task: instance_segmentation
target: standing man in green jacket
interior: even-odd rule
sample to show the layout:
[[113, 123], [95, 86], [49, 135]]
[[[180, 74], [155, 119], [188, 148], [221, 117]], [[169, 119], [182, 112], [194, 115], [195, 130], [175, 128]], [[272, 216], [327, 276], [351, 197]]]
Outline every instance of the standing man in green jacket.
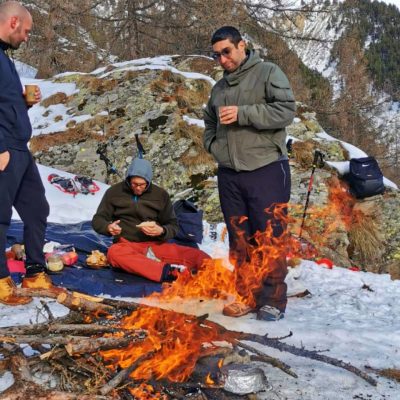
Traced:
[[[224, 68], [224, 77], [213, 87], [210, 99], [204, 112], [205, 129], [204, 136], [204, 146], [214, 157], [218, 164], [218, 184], [221, 206], [229, 235], [230, 257], [236, 266], [236, 287], [242, 298], [246, 297], [245, 291], [246, 269], [241, 267], [250, 261], [249, 250], [256, 242], [255, 237], [266, 230], [269, 225], [272, 230], [272, 241], [284, 238], [286, 231], [285, 215], [287, 203], [290, 197], [290, 172], [286, 147], [286, 134], [285, 127], [291, 123], [295, 114], [295, 102], [292, 90], [286, 76], [276, 64], [262, 61], [256, 52], [248, 51], [239, 31], [235, 27], [225, 26], [216, 31], [212, 36], [213, 58]], [[258, 319], [275, 320], [283, 317], [287, 302], [285, 278], [287, 271], [285, 251], [281, 251], [278, 255], [268, 260], [268, 273], [260, 278], [259, 287], [252, 290], [253, 300], [235, 302], [224, 307], [223, 314], [231, 316], [241, 316], [253, 311], [258, 311]], [[259, 263], [265, 257], [261, 253]]]

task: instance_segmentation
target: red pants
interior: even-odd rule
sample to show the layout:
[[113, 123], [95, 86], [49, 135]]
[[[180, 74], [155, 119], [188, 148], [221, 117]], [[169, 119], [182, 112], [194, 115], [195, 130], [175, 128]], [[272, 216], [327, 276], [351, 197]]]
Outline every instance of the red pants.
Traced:
[[[142, 276], [153, 281], [160, 282], [162, 277], [163, 268], [165, 264], [178, 264], [183, 265], [191, 269], [199, 269], [204, 259], [211, 258], [203, 251], [195, 248], [169, 243], [147, 242], [131, 242], [121, 237], [118, 243], [113, 244], [108, 250], [107, 257], [109, 262], [113, 267], [117, 267], [129, 272]], [[149, 247], [151, 247], [153, 254], [162, 261], [157, 261], [146, 257]]]

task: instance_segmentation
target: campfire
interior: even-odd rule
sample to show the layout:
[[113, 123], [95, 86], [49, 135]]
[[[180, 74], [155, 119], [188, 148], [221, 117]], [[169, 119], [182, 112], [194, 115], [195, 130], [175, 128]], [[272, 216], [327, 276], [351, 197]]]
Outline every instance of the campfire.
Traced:
[[[198, 399], [219, 398], [216, 393], [244, 396], [251, 393], [268, 389], [268, 383], [261, 366], [267, 362], [295, 379], [296, 375], [289, 366], [248, 344], [252, 342], [337, 366], [356, 374], [371, 384], [377, 384], [374, 380], [356, 367], [320, 353], [286, 344], [283, 340], [287, 337], [274, 338], [248, 333], [230, 331], [218, 324], [207, 319], [208, 315], [198, 316], [161, 308], [177, 302], [192, 302], [193, 307], [209, 299], [224, 301], [235, 299], [254, 306], [255, 302], [253, 293], [268, 273], [268, 266], [278, 258], [283, 250], [290, 250], [301, 256], [304, 249], [295, 237], [273, 238], [269, 226], [265, 233], [257, 235], [254, 245], [249, 247], [249, 261], [241, 268], [232, 270], [226, 266], [226, 259], [208, 260], [200, 271], [193, 275], [186, 271], [172, 284], [165, 285], [161, 294], [150, 296], [151, 305], [94, 297], [67, 291], [57, 296], [44, 290], [20, 289], [20, 295], [54, 297], [60, 303], [71, 309], [70, 315], [55, 320], [46, 304], [50, 322], [41, 324], [4, 328], [0, 329], [3, 356], [2, 369], [12, 370], [16, 381], [0, 398], [5, 399], [23, 398], [23, 393], [30, 396], [34, 393], [37, 399], [152, 399], [193, 398]], [[20, 344], [28, 344], [36, 351], [36, 355], [27, 358], [21, 350]], [[49, 378], [40, 386], [34, 382], [38, 376]], [[283, 212], [278, 207], [276, 212]]]

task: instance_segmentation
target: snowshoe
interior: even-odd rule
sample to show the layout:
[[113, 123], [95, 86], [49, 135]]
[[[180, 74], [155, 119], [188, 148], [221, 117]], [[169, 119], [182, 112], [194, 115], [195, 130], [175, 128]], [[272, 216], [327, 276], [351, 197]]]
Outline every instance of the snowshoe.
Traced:
[[100, 189], [98, 185], [94, 182], [92, 178], [85, 176], [82, 175], [78, 175], [74, 177], [74, 180], [77, 186], [78, 186], [81, 193], [86, 195], [90, 193], [90, 194], [94, 195]]
[[58, 189], [63, 192], [66, 193], [71, 194], [74, 196], [80, 192], [79, 189], [72, 178], [62, 177], [56, 174], [50, 174], [48, 177], [48, 181]]

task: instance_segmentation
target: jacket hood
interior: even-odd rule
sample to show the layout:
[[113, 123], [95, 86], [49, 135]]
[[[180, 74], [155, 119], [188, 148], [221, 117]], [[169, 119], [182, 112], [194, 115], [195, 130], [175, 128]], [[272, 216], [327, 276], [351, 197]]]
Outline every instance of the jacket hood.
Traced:
[[129, 178], [133, 176], [137, 176], [142, 178], [144, 179], [150, 184], [152, 180], [153, 174], [151, 163], [147, 160], [138, 158], [135, 158], [132, 162], [127, 171], [126, 178], [127, 181], [129, 181]]
[[256, 64], [263, 62], [258, 53], [253, 50], [249, 50], [247, 60], [234, 71], [230, 73], [226, 71], [224, 73], [224, 77], [227, 82], [230, 86], [234, 86], [238, 84], [243, 76], [247, 74], [247, 71], [251, 68]]

